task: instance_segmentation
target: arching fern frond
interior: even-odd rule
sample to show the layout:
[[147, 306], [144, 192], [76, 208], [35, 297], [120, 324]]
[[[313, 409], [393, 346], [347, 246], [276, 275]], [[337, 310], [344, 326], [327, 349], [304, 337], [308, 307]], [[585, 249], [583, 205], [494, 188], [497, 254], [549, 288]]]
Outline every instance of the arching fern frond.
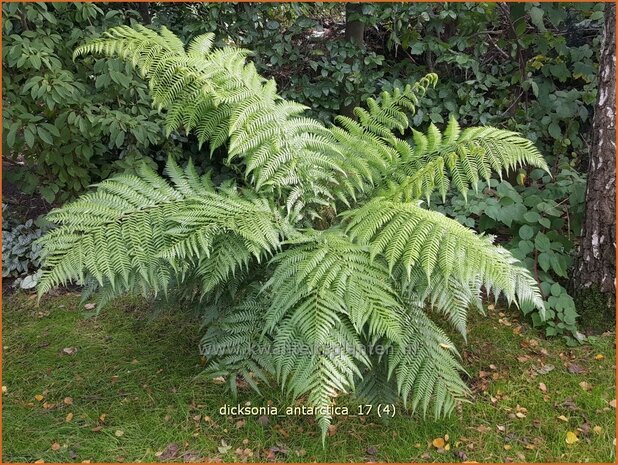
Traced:
[[[177, 37], [163, 27], [158, 33], [137, 24], [135, 27], [122, 26], [110, 29], [101, 37], [77, 48], [74, 57], [93, 53], [122, 58], [131, 63], [148, 82], [154, 103], [158, 108], [166, 110], [166, 130], [168, 134], [181, 128], [195, 131], [200, 145], [209, 143], [211, 155], [217, 149], [227, 144], [228, 163], [238, 159], [245, 163], [245, 174], [258, 191], [276, 191], [287, 197], [291, 191], [303, 192], [303, 205], [321, 199], [328, 191], [325, 187], [331, 180], [330, 173], [337, 170], [341, 161], [334, 139], [321, 123], [299, 116], [307, 107], [296, 103], [286, 101], [277, 95], [275, 81], [261, 78], [253, 64], [246, 62], [247, 51], [230, 47], [219, 49], [212, 49], [213, 34], [207, 34], [194, 39], [186, 51]], [[314, 176], [311, 180], [297, 173], [312, 166]], [[316, 140], [324, 150], [320, 153], [315, 151]], [[327, 151], [331, 158], [323, 156]]]
[[436, 271], [446, 278], [453, 276], [464, 284], [478, 279], [488, 292], [494, 291], [496, 297], [502, 293], [509, 302], [528, 302], [538, 308], [543, 309], [543, 301], [536, 283], [528, 271], [520, 265], [507, 250], [492, 244], [492, 238], [479, 236], [469, 229], [439, 213], [426, 210], [414, 203], [400, 203], [378, 198], [355, 210], [346, 211], [344, 216], [347, 220], [347, 230], [352, 239], [369, 247], [372, 257], [380, 256], [386, 259], [390, 269], [399, 263], [410, 277], [413, 268], [420, 268], [429, 279]]
[[433, 417], [438, 418], [449, 413], [455, 406], [457, 401], [463, 401], [469, 394], [469, 390], [465, 383], [461, 380], [460, 373], [464, 371], [457, 359], [458, 355], [454, 346], [443, 331], [430, 320], [422, 310], [413, 307], [409, 309], [405, 323], [404, 343], [394, 345], [394, 349], [388, 359], [388, 365], [389, 375], [395, 375], [398, 390], [406, 405], [410, 404], [412, 410], [421, 410], [425, 416], [429, 407], [433, 403]]
[[461, 131], [456, 120], [452, 116], [443, 134], [433, 123], [425, 134], [414, 130], [414, 147], [405, 151], [399, 162], [391, 165], [391, 173], [387, 180], [387, 188], [382, 190], [382, 195], [388, 196], [396, 200], [410, 201], [423, 197], [428, 198], [435, 189], [444, 197], [450, 184], [455, 187], [465, 198], [470, 187], [476, 189], [480, 179], [488, 181], [494, 172], [500, 176], [518, 167], [528, 165], [541, 168], [548, 171], [547, 165], [532, 142], [511, 131], [488, 127], [474, 127]]
[[257, 258], [276, 250], [280, 240], [280, 218], [265, 199], [247, 199], [234, 190], [217, 190], [213, 188], [208, 176], [198, 176], [192, 164], [182, 171], [171, 158], [166, 169], [174, 186], [170, 184], [144, 165], [138, 175], [120, 175], [99, 183], [96, 191], [50, 213], [48, 219], [59, 226], [41, 238], [45, 259], [38, 290], [40, 296], [53, 287], [70, 282], [83, 282], [90, 276], [102, 287], [108, 286], [118, 293], [134, 290], [166, 292], [172, 283], [182, 281], [191, 268], [197, 266], [201, 273], [208, 269], [204, 262], [212, 255], [218, 258], [220, 267], [212, 272], [226, 275], [246, 261], [223, 253], [228, 244], [221, 242], [220, 237], [237, 238], [244, 249]]

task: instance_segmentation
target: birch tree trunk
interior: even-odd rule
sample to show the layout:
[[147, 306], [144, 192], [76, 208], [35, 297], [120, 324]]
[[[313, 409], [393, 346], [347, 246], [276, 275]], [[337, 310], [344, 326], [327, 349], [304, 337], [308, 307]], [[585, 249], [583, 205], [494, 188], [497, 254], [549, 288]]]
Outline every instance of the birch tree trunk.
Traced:
[[[615, 301], [616, 255], [615, 249], [616, 235], [616, 157], [616, 91], [615, 87], [616, 71], [616, 12], [614, 3], [605, 3], [605, 25], [600, 60], [598, 83], [598, 96], [593, 119], [593, 131], [586, 192], [586, 207], [581, 242], [573, 271], [572, 284], [575, 295], [601, 294], [608, 299], [595, 299], [597, 309], [601, 300], [613, 307]], [[596, 311], [591, 308], [579, 308], [579, 312]]]

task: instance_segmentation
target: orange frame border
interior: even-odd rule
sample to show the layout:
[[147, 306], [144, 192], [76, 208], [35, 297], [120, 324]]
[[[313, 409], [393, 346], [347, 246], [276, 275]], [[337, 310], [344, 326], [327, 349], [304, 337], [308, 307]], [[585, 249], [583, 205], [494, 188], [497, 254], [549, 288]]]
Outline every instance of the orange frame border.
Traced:
[[[550, 0], [536, 0], [540, 3], [611, 3], [618, 4], [618, 0], [605, 0], [594, 2], [583, 0], [573, 0], [569, 1], [563, 0], [554, 1]], [[236, 0], [241, 3], [318, 3], [312, 0], [294, 0], [294, 2], [283, 2], [276, 0]], [[419, 0], [405, 0], [401, 3], [463, 3], [470, 0], [453, 0], [449, 2], [442, 0], [425, 1]], [[44, 0], [0, 0], [0, 4], [5, 3], [44, 3]], [[99, 0], [81, 0], [77, 1], [67, 0], [52, 0], [59, 3], [104, 3]], [[0, 354], [2, 354], [3, 347], [2, 330], [2, 297], [0, 293]], [[358, 0], [358, 3], [400, 3], [387, 0]], [[322, 0], [321, 3], [350, 3], [350, 0]], [[2, 415], [0, 415], [0, 454], [3, 450], [2, 445], [3, 440], [2, 431]], [[509, 3], [535, 3], [535, 0], [506, 0]], [[187, 3], [187, 0], [164, 0], [159, 3]], [[616, 463], [618, 463], [618, 447], [614, 439], [614, 450]], [[91, 465], [118, 465], [112, 462], [95, 462]], [[618, 409], [615, 409], [616, 433], [618, 437]], [[157, 462], [140, 462], [141, 465], [161, 465]], [[617, 360], [614, 360], [615, 375], [618, 379], [618, 367]], [[125, 0], [105, 0], [110, 3], [125, 3]], [[439, 462], [444, 465], [456, 465], [461, 462]], [[618, 327], [618, 299], [616, 305], [616, 327]], [[0, 358], [0, 384], [2, 384], [2, 362]], [[3, 396], [0, 394], [0, 411], [3, 411]], [[171, 465], [186, 465], [181, 462], [165, 462]], [[330, 465], [350, 465], [336, 462], [326, 462]], [[227, 3], [223, 0], [211, 0], [210, 3]], [[245, 465], [241, 462], [224, 462], [230, 464]], [[404, 462], [390, 462], [394, 465], [404, 465]], [[618, 353], [618, 338], [615, 339], [615, 347]], [[481, 462], [490, 465], [499, 465], [494, 462]], [[616, 174], [618, 179], [618, 161], [615, 166]], [[123, 465], [138, 464], [123, 461]], [[292, 462], [293, 465], [299, 465], [306, 462]], [[150, 0], [135, 0], [139, 2], [148, 3]], [[2, 178], [2, 167], [0, 163], [0, 181]], [[2, 50], [2, 40], [0, 35], [0, 53]], [[0, 84], [2, 81], [2, 71], [0, 67]], [[3, 455], [0, 456], [0, 465], [3, 464]], [[23, 465], [19, 462], [9, 462], [15, 465]], [[2, 27], [2, 18], [0, 14], [0, 31]], [[478, 0], [471, 0], [475, 3], [485, 3]], [[615, 46], [618, 50], [618, 33]], [[2, 102], [0, 98], [0, 114], [2, 110]], [[252, 462], [268, 465], [268, 462]], [[550, 464], [541, 462], [534, 462], [541, 465]], [[589, 465], [602, 465], [599, 463], [589, 463]], [[49, 462], [64, 465], [64, 462]], [[618, 75], [616, 75], [616, 84], [618, 87]], [[0, 124], [0, 137], [3, 130]], [[618, 139], [618, 126], [615, 134]], [[0, 189], [0, 202], [2, 199], [2, 193]], [[618, 196], [615, 204], [618, 208]], [[0, 156], [3, 150], [0, 145]], [[3, 253], [0, 250], [0, 261]], [[615, 227], [618, 233], [618, 223]], [[618, 104], [618, 95], [615, 103]], [[2, 282], [2, 277], [0, 277], [0, 285]], [[618, 394], [617, 389], [614, 394]], [[74, 463], [65, 463], [69, 465]]]

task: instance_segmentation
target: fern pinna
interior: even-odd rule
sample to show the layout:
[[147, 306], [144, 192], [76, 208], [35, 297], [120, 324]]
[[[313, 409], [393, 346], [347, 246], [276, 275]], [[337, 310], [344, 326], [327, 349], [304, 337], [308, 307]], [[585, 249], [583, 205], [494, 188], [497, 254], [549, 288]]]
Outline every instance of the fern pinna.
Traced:
[[46, 255], [38, 291], [41, 295], [58, 285], [76, 281], [98, 296], [100, 306], [124, 292], [198, 299], [203, 311], [205, 334], [200, 347], [209, 358], [207, 373], [227, 377], [234, 391], [240, 375], [253, 387], [276, 380], [293, 398], [301, 397], [315, 409], [323, 434], [331, 421], [327, 408], [338, 394], [352, 392], [368, 401], [399, 397], [411, 409], [443, 416], [468, 395], [456, 348], [434, 319], [441, 318], [465, 337], [467, 310], [472, 306], [481, 309], [482, 292], [517, 303], [527, 302], [543, 310], [543, 302], [533, 278], [506, 250], [443, 215], [428, 210], [423, 203], [435, 190], [443, 195], [452, 187], [464, 195], [481, 180], [525, 164], [548, 168], [532, 143], [513, 132], [489, 127], [462, 129], [452, 117], [443, 132], [432, 124], [424, 134], [411, 128], [409, 117], [428, 88], [436, 85], [437, 77], [430, 73], [416, 84], [381, 95], [355, 110], [356, 118], [340, 117], [329, 127], [303, 114], [306, 107], [279, 97], [274, 80], [264, 80], [246, 60], [247, 52], [236, 48], [213, 49], [211, 33], [196, 38], [186, 47], [170, 32], [137, 26], [113, 28], [102, 37], [76, 49], [75, 57], [92, 53], [125, 59], [148, 81], [155, 106], [166, 113], [166, 131], [192, 131], [213, 157], [227, 154], [225, 163], [237, 173], [238, 183], [215, 184], [189, 162], [183, 169], [170, 159], [163, 177], [144, 166], [138, 173], [116, 176], [99, 184], [95, 190], [48, 215], [57, 227], [41, 239]]

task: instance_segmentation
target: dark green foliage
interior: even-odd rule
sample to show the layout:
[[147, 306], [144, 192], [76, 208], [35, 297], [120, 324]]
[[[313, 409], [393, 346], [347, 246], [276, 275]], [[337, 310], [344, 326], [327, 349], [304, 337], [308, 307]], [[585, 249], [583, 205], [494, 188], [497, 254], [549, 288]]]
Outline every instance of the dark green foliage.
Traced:
[[74, 47], [109, 27], [130, 21], [138, 17], [137, 12], [88, 3], [13, 3], [3, 5], [3, 156], [13, 161], [24, 162], [24, 166], [11, 170], [7, 176], [25, 193], [38, 193], [49, 202], [65, 201], [86, 188], [89, 184], [103, 179], [113, 172], [129, 170], [154, 156], [153, 148], [163, 143], [164, 139], [144, 83], [133, 75], [129, 66], [119, 61], [93, 60], [74, 62], [72, 56]]
[[19, 284], [23, 288], [32, 288], [36, 286], [39, 275], [38, 269], [41, 263], [41, 253], [42, 247], [35, 243], [47, 229], [42, 218], [35, 220], [29, 219], [23, 222], [12, 210], [8, 205], [2, 203], [2, 278], [18, 278], [13, 284]]

